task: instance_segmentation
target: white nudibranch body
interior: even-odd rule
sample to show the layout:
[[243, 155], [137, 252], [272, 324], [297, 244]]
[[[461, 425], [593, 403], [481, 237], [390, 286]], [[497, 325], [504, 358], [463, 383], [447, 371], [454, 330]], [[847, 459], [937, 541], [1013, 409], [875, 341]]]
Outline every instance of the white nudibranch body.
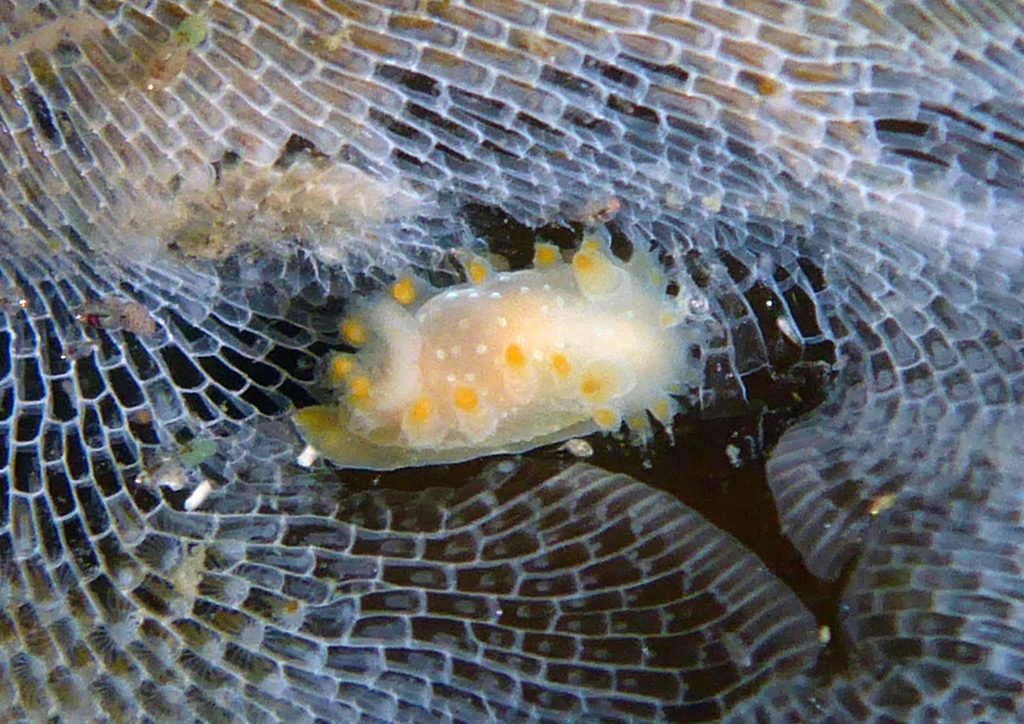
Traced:
[[337, 404], [303, 408], [294, 417], [306, 441], [320, 453], [343, 467], [379, 470], [458, 462], [486, 455], [514, 453], [600, 431], [617, 431], [625, 421], [636, 439], [647, 441], [652, 433], [647, 413], [669, 426], [678, 405], [670, 394], [700, 381], [701, 367], [688, 352], [694, 344], [703, 347], [708, 335], [708, 317], [694, 315], [692, 300], [701, 294], [692, 284], [679, 279], [680, 294], [667, 296], [665, 276], [649, 254], [636, 248], [627, 263], [615, 258], [603, 239], [587, 238], [567, 264], [556, 246], [537, 244], [533, 269], [496, 274], [483, 259], [471, 256], [463, 261], [469, 283], [436, 291], [411, 276], [400, 278], [387, 293], [357, 306], [341, 325], [342, 337], [359, 352], [334, 356], [329, 365], [330, 381], [345, 391]]

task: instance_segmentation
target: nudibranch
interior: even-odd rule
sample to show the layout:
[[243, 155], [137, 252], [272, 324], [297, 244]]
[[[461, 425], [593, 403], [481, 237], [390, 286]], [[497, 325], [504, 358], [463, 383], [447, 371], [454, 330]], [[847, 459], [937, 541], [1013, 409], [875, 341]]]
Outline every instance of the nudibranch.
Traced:
[[327, 378], [341, 393], [339, 403], [299, 409], [294, 418], [309, 447], [302, 457], [308, 463], [313, 451], [344, 467], [378, 470], [459, 462], [487, 455], [518, 452], [600, 431], [617, 432], [625, 421], [634, 437], [645, 442], [654, 434], [647, 414], [669, 427], [678, 405], [672, 394], [699, 382], [702, 370], [690, 351], [705, 344], [709, 329], [706, 298], [687, 280], [674, 281], [680, 292], [669, 295], [666, 275], [649, 252], [636, 248], [627, 262], [612, 255], [606, 236], [589, 235], [567, 261], [558, 246], [537, 243], [532, 269], [498, 273], [482, 256], [462, 255], [467, 283], [437, 290], [413, 276], [401, 276], [385, 293], [355, 304], [341, 324], [341, 337], [358, 352], [333, 356], [328, 363]]

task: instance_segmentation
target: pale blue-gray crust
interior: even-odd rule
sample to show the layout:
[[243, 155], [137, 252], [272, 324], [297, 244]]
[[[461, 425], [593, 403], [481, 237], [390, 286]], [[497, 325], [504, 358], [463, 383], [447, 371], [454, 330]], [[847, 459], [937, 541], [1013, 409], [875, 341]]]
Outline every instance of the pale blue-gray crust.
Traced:
[[[208, 34], [179, 70], [151, 65], [195, 3], [49, 2], [28, 15], [0, 0], [0, 221], [3, 327], [0, 331], [0, 702], [4, 719], [303, 720], [502, 719], [1017, 720], [1024, 710], [1024, 490], [1020, 420], [1024, 386], [1024, 10], [1013, 0], [886, 2], [479, 0], [224, 3], [208, 9]], [[704, 408], [745, 404], [749, 384], [781, 370], [786, 345], [835, 349], [836, 373], [827, 402], [784, 434], [767, 465], [783, 526], [814, 573], [828, 579], [851, 572], [840, 615], [850, 661], [830, 680], [815, 676], [818, 626], [802, 604], [750, 552], [671, 498], [631, 479], [582, 466], [562, 471], [529, 461], [494, 468], [447, 497], [344, 496], [324, 467], [305, 474], [292, 464], [299, 444], [285, 414], [315, 386], [317, 357], [336, 340], [337, 300], [370, 277], [437, 262], [443, 249], [466, 243], [457, 209], [467, 202], [500, 208], [526, 224], [597, 216], [613, 196], [622, 204], [615, 223], [635, 243], [656, 243], [675, 267], [705, 285], [724, 333], [705, 351]], [[310, 145], [331, 164], [347, 164], [424, 200], [412, 215], [378, 224], [352, 223], [330, 265], [306, 244], [275, 245], [264, 244], [228, 261], [206, 263], [159, 250], [183, 178], [215, 163], [219, 172]], [[212, 477], [217, 489], [195, 512], [183, 512], [184, 494], [134, 481], [137, 473], [193, 437], [217, 440], [217, 452], [190, 475]], [[95, 350], [73, 312], [87, 301], [115, 296], [140, 302], [156, 321], [155, 331], [93, 330]], [[73, 14], [86, 32], [31, 34]]]

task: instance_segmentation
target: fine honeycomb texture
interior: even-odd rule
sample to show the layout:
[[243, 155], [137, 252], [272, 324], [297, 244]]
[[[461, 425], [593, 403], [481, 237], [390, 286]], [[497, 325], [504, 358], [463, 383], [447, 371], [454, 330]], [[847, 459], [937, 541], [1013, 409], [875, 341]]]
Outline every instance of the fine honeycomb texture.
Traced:
[[[0, 0], [0, 706], [5, 720], [486, 720], [566, 719], [1014, 720], [1024, 716], [1024, 502], [1019, 425], [1024, 390], [1024, 10], [1016, 0], [820, 0], [798, 3], [781, 0], [344, 0], [165, 2]], [[300, 445], [287, 413], [321, 399], [319, 359], [339, 346], [337, 322], [347, 299], [412, 266], [444, 276], [450, 249], [477, 248], [471, 210], [485, 207], [532, 226], [611, 220], [614, 236], [655, 249], [670, 272], [704, 289], [721, 332], [699, 355], [705, 374], [685, 402], [708, 419], [758, 404], [765, 390], [810, 367], [830, 370], [826, 402], [786, 431], [766, 462], [782, 528], [817, 577], [847, 581], [839, 613], [843, 666], [818, 671], [819, 627], [805, 606], [754, 555], [680, 503], [636, 480], [583, 465], [564, 469], [534, 461], [496, 462], [446, 494], [345, 493], [345, 472], [293, 464]]]

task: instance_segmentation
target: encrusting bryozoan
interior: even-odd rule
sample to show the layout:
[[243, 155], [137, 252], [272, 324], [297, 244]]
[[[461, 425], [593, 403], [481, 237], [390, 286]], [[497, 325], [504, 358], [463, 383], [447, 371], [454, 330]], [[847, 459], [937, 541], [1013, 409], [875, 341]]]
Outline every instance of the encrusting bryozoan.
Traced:
[[645, 443], [652, 434], [647, 414], [669, 426], [677, 407], [671, 394], [700, 381], [701, 369], [688, 352], [693, 345], [703, 346], [709, 331], [706, 300], [692, 284], [679, 279], [680, 293], [667, 295], [665, 274], [648, 252], [635, 248], [628, 263], [615, 258], [602, 236], [590, 233], [566, 264], [557, 246], [536, 244], [533, 269], [496, 273], [484, 259], [471, 255], [462, 259], [468, 283], [436, 291], [412, 276], [400, 277], [386, 293], [356, 306], [341, 324], [342, 339], [359, 352], [337, 355], [329, 361], [328, 377], [343, 393], [339, 403], [303, 408], [294, 417], [308, 445], [342, 467], [380, 470], [456, 462], [499, 453], [515, 453], [599, 431], [617, 432], [625, 421], [635, 438]]

